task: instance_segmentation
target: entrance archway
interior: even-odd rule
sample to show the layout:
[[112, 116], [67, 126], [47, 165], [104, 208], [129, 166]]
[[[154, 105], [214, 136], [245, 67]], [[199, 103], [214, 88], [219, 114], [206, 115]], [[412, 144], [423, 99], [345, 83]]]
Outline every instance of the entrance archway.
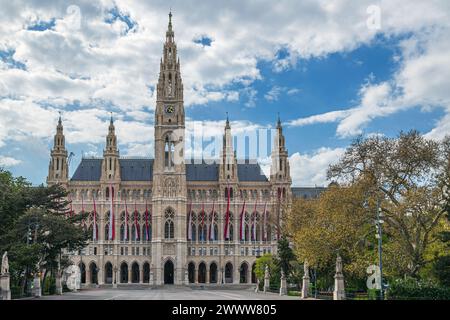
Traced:
[[150, 266], [148, 262], [146, 262], [145, 264], [144, 262], [143, 269], [143, 282], [145, 283], [149, 283], [150, 277]]
[[240, 283], [247, 283], [248, 281], [248, 266], [245, 262], [241, 264], [240, 271]]
[[113, 268], [111, 263], [109, 262], [107, 262], [105, 266], [105, 284], [112, 284], [113, 280]]
[[252, 267], [251, 282], [253, 283], [257, 283], [257, 279], [255, 271], [256, 265], [256, 263], [253, 263]]
[[120, 283], [128, 283], [128, 265], [124, 262], [123, 262], [120, 267]]
[[198, 275], [198, 282], [201, 283], [206, 283], [206, 266], [203, 262], [199, 264]]
[[169, 260], [165, 263], [164, 268], [164, 284], [174, 284], [174, 266], [172, 261], [170, 260]]
[[95, 263], [93, 262], [92, 262], [89, 267], [89, 271], [91, 276], [91, 280], [90, 278], [92, 284], [98, 284], [98, 269]]
[[139, 270], [139, 266], [135, 261], [132, 265], [132, 283], [139, 283], [140, 277]]
[[217, 267], [216, 263], [212, 263], [210, 266], [210, 277], [209, 282], [212, 283], [217, 283]]
[[84, 263], [80, 263], [79, 266], [81, 274], [81, 283], [84, 284], [86, 283], [86, 268]]
[[190, 262], [188, 266], [188, 275], [189, 283], [194, 283], [195, 281], [195, 266], [193, 262]]
[[230, 262], [226, 264], [225, 269], [225, 283], [232, 283], [233, 281], [233, 266]]

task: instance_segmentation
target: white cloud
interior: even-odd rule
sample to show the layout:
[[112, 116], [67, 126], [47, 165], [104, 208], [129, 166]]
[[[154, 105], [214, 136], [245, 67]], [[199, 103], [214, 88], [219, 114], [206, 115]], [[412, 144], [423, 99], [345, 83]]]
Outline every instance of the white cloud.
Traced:
[[22, 161], [11, 157], [3, 156], [0, 155], [0, 167], [10, 167], [15, 166], [21, 163], [22, 163]]
[[326, 173], [329, 165], [338, 161], [345, 151], [345, 148], [337, 148], [333, 149], [329, 148], [321, 148], [311, 153], [303, 155], [297, 152], [290, 156], [289, 160], [292, 178], [294, 186], [324, 186], [328, 184], [326, 177]]

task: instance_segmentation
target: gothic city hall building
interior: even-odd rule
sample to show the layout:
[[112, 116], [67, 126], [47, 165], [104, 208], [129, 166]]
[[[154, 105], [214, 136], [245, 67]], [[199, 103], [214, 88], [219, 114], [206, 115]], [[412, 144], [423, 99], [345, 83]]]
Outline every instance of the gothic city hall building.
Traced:
[[81, 269], [81, 282], [83, 286], [128, 284], [157, 285], [167, 284], [186, 285], [208, 284], [220, 286], [225, 284], [256, 283], [254, 271], [256, 258], [267, 253], [276, 254], [283, 208], [289, 205], [292, 194], [288, 155], [280, 121], [277, 122], [271, 156], [270, 178], [265, 175], [256, 161], [237, 159], [233, 144], [232, 128], [228, 120], [224, 120], [223, 143], [219, 161], [211, 163], [203, 160], [193, 162], [185, 158], [185, 113], [183, 101], [183, 84], [170, 13], [158, 78], [154, 130], [154, 159], [121, 157], [119, 151], [120, 136], [116, 135], [112, 116], [106, 136], [102, 158], [82, 158], [73, 175], [69, 178], [68, 156], [61, 117], [58, 122], [52, 150], [47, 181], [48, 185], [60, 184], [68, 190], [71, 215], [89, 211], [89, 216], [81, 223], [90, 231], [90, 241], [83, 251], [69, 253], [70, 260]]

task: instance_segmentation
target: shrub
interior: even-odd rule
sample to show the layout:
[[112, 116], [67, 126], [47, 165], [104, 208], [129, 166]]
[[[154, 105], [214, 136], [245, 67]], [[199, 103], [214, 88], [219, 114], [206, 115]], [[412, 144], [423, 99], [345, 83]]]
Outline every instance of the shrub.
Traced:
[[52, 276], [48, 277], [46, 277], [43, 287], [43, 294], [46, 295], [51, 295], [55, 294], [56, 290], [56, 281], [54, 277]]
[[390, 287], [386, 292], [386, 298], [392, 300], [400, 300], [405, 299], [416, 300], [420, 299], [427, 300], [450, 300], [450, 288], [446, 287], [442, 287], [430, 281], [422, 280], [418, 280], [411, 278], [405, 279], [397, 279], [390, 283]]

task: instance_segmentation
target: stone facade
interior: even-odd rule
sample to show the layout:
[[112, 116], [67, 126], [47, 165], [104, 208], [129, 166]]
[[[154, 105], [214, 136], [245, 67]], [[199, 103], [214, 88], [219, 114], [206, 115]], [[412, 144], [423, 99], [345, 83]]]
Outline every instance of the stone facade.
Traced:
[[[257, 257], [265, 253], [275, 253], [283, 208], [290, 203], [292, 195], [288, 156], [281, 124], [278, 120], [272, 155], [270, 178], [266, 177], [258, 164], [248, 161], [238, 161], [233, 150], [231, 128], [228, 118], [225, 123], [222, 154], [220, 163], [208, 164], [203, 161], [189, 164], [185, 159], [184, 152], [185, 115], [183, 101], [183, 86], [170, 14], [160, 67], [155, 115], [155, 159], [121, 158], [113, 118], [110, 122], [103, 157], [95, 159], [83, 158], [72, 178], [68, 178], [68, 162], [62, 123], [59, 119], [49, 167], [48, 185], [60, 183], [69, 191], [72, 215], [84, 211], [91, 212], [84, 225], [92, 234], [92, 240], [82, 252], [69, 253], [75, 265], [80, 265], [83, 285], [123, 283], [147, 283], [151, 285], [213, 283], [257, 283], [252, 270]], [[240, 214], [245, 200], [247, 205], [244, 220], [244, 236], [240, 239]], [[227, 220], [229, 237], [225, 237]], [[228, 196], [230, 202], [227, 216]]]

